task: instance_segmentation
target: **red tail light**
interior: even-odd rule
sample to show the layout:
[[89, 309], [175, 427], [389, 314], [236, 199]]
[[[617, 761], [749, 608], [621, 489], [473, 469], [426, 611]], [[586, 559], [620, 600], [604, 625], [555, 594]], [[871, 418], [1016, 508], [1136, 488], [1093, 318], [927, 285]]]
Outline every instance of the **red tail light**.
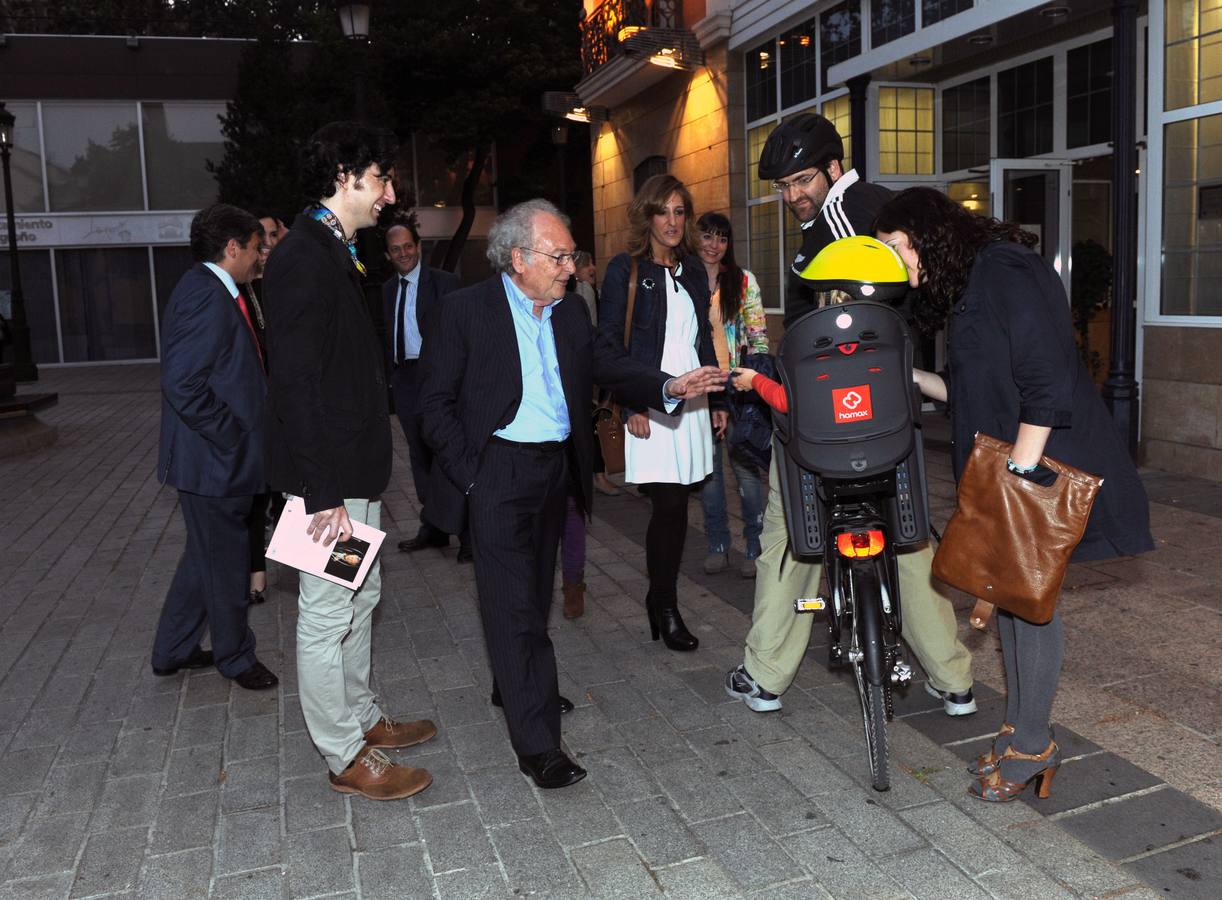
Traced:
[[882, 552], [885, 546], [885, 539], [883, 533], [879, 530], [871, 530], [866, 532], [842, 533], [837, 536], [837, 550], [843, 556], [849, 558], [868, 558], [876, 556]]

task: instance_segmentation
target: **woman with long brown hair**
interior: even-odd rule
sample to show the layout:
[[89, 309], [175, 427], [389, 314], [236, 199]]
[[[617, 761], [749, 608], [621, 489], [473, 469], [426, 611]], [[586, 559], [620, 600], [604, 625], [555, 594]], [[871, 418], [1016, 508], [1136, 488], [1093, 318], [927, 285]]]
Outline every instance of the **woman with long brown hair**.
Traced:
[[[943, 326], [947, 329], [947, 370], [941, 374], [916, 370], [913, 376], [924, 395], [947, 403], [951, 420], [953, 473], [959, 479], [978, 431], [1013, 444], [1008, 476], [1049, 484], [1056, 476], [1039, 463], [1043, 454], [1105, 478], [1074, 560], [1099, 560], [1152, 550], [1146, 495], [1124, 443], [1079, 356], [1074, 340], [1068, 301], [1059, 274], [1034, 248], [1036, 238], [1015, 225], [974, 215], [934, 189], [914, 187], [897, 195], [881, 209], [875, 223], [879, 238], [893, 248], [906, 265], [910, 286], [923, 288], [913, 308], [918, 324], [929, 334]], [[1041, 626], [1001, 611], [998, 620], [1007, 685], [1005, 720], [990, 751], [968, 770], [978, 777], [968, 792], [992, 803], [1016, 799], [1032, 782], [1045, 797], [1061, 758], [1051, 731], [1050, 716], [1064, 651], [1060, 613]], [[1031, 540], [1034, 536], [1016, 535], [1014, 540]]]
[[[599, 330], [608, 340], [626, 347], [633, 358], [670, 372], [684, 372], [701, 365], [717, 365], [708, 318], [709, 290], [703, 266], [694, 255], [697, 246], [691, 197], [683, 183], [671, 175], [655, 175], [643, 184], [628, 208], [629, 237], [626, 251], [609, 261], [600, 297]], [[688, 631], [678, 609], [677, 580], [687, 526], [689, 495], [693, 486], [704, 481], [712, 471], [712, 428], [723, 434], [727, 422], [722, 399], [687, 401], [677, 415], [668, 416], [642, 409], [626, 409], [625, 480], [640, 485], [653, 507], [645, 541], [649, 586], [646, 604], [653, 640], [661, 636], [671, 650], [696, 650], [698, 639]], [[625, 335], [630, 294], [632, 298], [631, 322]]]

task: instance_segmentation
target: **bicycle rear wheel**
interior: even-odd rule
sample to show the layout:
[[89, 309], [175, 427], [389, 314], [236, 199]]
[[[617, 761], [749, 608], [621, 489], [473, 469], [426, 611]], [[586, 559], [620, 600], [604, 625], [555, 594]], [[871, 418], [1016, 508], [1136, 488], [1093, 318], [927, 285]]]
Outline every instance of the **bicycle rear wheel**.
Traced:
[[[886, 698], [888, 673], [883, 671], [885, 660], [882, 636], [882, 613], [877, 572], [860, 567], [852, 573], [854, 625], [861, 653], [853, 666], [862, 708], [863, 722], [874, 789], [881, 792], [889, 789], [888, 747], [886, 732]], [[875, 678], [869, 677], [872, 670]]]

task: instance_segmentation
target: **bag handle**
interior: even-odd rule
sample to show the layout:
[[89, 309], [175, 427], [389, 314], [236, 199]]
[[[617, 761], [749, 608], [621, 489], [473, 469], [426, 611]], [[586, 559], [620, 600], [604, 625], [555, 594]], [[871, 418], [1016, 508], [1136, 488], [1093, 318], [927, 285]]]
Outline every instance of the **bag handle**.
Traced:
[[628, 349], [631, 324], [633, 317], [636, 294], [638, 270], [638, 260], [634, 255], [631, 262], [623, 339], [625, 349]]

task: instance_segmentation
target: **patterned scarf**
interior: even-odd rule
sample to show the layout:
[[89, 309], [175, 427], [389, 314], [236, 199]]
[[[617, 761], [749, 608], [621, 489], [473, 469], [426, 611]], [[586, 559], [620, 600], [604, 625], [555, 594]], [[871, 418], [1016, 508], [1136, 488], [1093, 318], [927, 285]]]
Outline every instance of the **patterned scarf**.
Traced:
[[345, 234], [342, 226], [336, 215], [324, 206], [318, 205], [307, 210], [307, 215], [326, 226], [336, 238], [345, 244], [357, 269], [362, 276], [366, 275], [366, 269], [357, 256], [355, 238], [349, 239]]

